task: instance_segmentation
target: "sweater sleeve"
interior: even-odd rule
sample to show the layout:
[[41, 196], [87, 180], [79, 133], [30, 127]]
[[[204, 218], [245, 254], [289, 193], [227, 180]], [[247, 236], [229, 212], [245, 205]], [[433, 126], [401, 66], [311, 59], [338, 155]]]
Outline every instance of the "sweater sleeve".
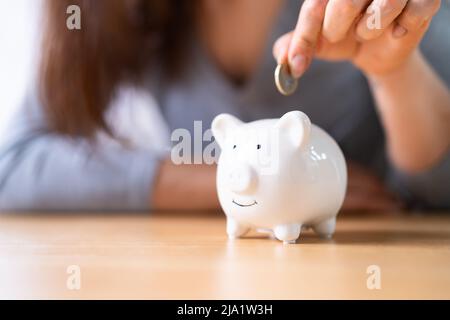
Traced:
[[407, 174], [391, 167], [389, 176], [390, 182], [394, 189], [399, 192], [402, 196], [413, 208], [422, 209], [441, 209], [446, 210], [450, 209], [450, 153], [449, 151], [441, 161], [428, 170], [417, 174]]
[[162, 155], [153, 149], [140, 146], [126, 146], [109, 138], [104, 137], [98, 140], [95, 144], [82, 138], [72, 138], [53, 133], [46, 129], [45, 121], [36, 94], [31, 94], [19, 109], [0, 143], [0, 211], [63, 210], [101, 211], [110, 210], [148, 210], [151, 206], [150, 201], [153, 183]]
[[[429, 209], [450, 209], [450, 149], [446, 154], [430, 169], [418, 174], [407, 174], [396, 169], [391, 165], [389, 172], [389, 177], [391, 185], [403, 195], [413, 207]], [[433, 20], [428, 31], [421, 44], [421, 49], [427, 60], [444, 83], [450, 88], [450, 65], [448, 62], [448, 57], [450, 53], [450, 31], [449, 27], [450, 15], [450, 4], [447, 2], [443, 2], [440, 10]]]

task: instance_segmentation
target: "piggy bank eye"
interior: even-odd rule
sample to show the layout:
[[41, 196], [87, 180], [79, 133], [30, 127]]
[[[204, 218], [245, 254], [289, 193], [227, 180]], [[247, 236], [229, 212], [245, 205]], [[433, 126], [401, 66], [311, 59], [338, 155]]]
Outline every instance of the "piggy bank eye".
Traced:
[[233, 149], [236, 149], [237, 147], [237, 145], [233, 145]]
[[259, 144], [257, 144], [257, 150], [261, 149], [261, 145]]

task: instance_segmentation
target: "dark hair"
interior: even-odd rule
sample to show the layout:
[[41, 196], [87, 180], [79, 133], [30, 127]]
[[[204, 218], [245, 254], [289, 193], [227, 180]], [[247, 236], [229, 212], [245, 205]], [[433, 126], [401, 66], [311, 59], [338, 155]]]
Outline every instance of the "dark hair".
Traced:
[[[45, 26], [39, 75], [41, 99], [50, 128], [55, 131], [73, 136], [93, 137], [99, 129], [111, 133], [103, 116], [118, 85], [124, 81], [137, 82], [142, 79], [143, 71], [151, 69], [151, 63], [161, 63], [169, 74], [175, 74], [182, 65], [181, 53], [192, 30], [194, 10], [192, 2], [184, 0], [45, 0]], [[67, 9], [71, 5], [78, 5], [81, 10], [81, 30], [70, 30], [66, 27]]]

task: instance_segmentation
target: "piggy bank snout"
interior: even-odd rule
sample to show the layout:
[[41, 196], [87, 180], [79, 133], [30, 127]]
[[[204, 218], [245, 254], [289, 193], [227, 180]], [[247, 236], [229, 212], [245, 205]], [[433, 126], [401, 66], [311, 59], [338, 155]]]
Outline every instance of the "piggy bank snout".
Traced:
[[257, 182], [257, 178], [256, 173], [252, 167], [248, 165], [244, 164], [239, 165], [235, 166], [228, 171], [227, 176], [227, 185], [231, 191], [241, 194], [251, 192], [255, 187]]

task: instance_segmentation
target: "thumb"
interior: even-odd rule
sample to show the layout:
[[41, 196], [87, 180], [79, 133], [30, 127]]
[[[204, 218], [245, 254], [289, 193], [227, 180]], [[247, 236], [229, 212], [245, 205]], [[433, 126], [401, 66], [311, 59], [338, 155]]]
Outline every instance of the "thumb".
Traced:
[[273, 47], [273, 55], [278, 64], [288, 63], [288, 54], [289, 48], [293, 33], [293, 31], [290, 32], [285, 34], [278, 39], [275, 43]]

